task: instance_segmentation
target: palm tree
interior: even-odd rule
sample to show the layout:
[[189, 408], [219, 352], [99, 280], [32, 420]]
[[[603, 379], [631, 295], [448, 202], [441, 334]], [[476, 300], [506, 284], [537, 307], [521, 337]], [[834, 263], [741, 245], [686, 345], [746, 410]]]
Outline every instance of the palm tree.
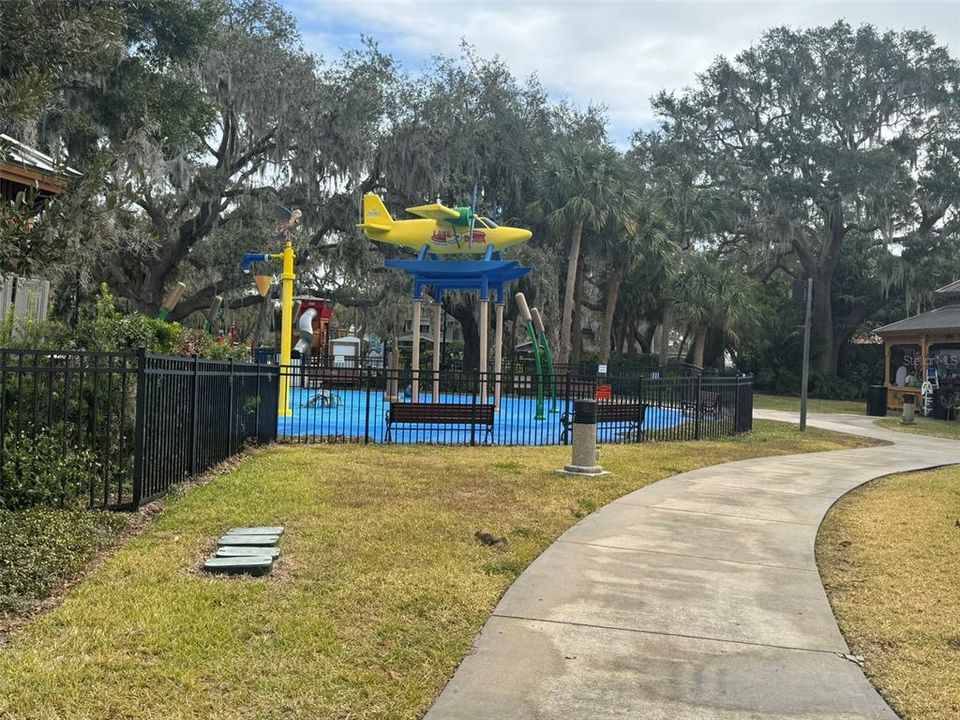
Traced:
[[736, 344], [741, 331], [756, 321], [756, 309], [754, 281], [750, 277], [730, 263], [707, 255], [697, 255], [691, 260], [679, 279], [676, 304], [679, 317], [686, 325], [693, 338], [692, 363], [699, 367], [703, 367], [706, 339], [709, 330], [719, 330]]
[[558, 362], [563, 365], [569, 362], [572, 344], [571, 333], [578, 266], [584, 229], [597, 231], [618, 216], [626, 216], [627, 210], [623, 203], [625, 183], [625, 169], [620, 154], [612, 146], [579, 140], [569, 140], [562, 143], [551, 153], [539, 183], [539, 198], [528, 206], [528, 211], [535, 222], [542, 222], [554, 236], [567, 238], [567, 268], [560, 328], [560, 344]]
[[609, 269], [608, 274], [605, 303], [599, 338], [599, 364], [607, 364], [611, 351], [611, 338], [614, 316], [620, 301], [621, 289], [625, 276], [645, 284], [657, 278], [661, 281], [669, 275], [669, 271], [675, 263], [675, 246], [670, 237], [670, 228], [662, 214], [648, 202], [637, 201], [633, 204], [628, 222], [620, 222], [613, 227], [608, 227], [603, 235], [604, 241], [601, 250]]
[[[672, 229], [672, 237], [679, 251], [675, 255], [676, 263], [672, 275], [676, 277], [683, 272], [692, 247], [698, 241], [703, 241], [729, 223], [729, 211], [720, 195], [704, 176], [702, 158], [691, 152], [691, 148], [683, 143], [666, 140], [660, 133], [637, 133], [628, 156], [629, 163], [645, 177]], [[676, 322], [676, 309], [669, 300], [663, 307], [661, 323], [660, 362], [666, 364], [670, 333]], [[666, 288], [668, 295], [676, 295], [674, 288]]]

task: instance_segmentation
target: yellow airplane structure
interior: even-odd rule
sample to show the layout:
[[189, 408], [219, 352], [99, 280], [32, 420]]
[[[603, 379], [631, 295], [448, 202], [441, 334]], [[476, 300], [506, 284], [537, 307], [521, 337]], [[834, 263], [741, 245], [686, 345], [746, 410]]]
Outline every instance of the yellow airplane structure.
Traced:
[[532, 231], [514, 227], [500, 226], [489, 218], [477, 215], [473, 219], [473, 229], [471, 238], [471, 207], [450, 208], [438, 203], [407, 208], [406, 212], [419, 216], [418, 219], [394, 220], [378, 195], [366, 193], [363, 198], [363, 222], [357, 225], [369, 239], [411, 249], [418, 252], [426, 245], [430, 254], [486, 254], [490, 247], [494, 253], [522, 243], [532, 238]]

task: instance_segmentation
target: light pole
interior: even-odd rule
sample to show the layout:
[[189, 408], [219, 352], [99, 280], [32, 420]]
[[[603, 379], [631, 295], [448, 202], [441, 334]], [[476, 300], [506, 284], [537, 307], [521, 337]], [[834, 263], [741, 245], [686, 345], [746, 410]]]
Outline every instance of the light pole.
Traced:
[[804, 280], [800, 279], [794, 281], [793, 294], [795, 300], [803, 298], [806, 304], [803, 349], [801, 388], [800, 427], [801, 432], [806, 430], [809, 372], [809, 357], [811, 328], [813, 277]]

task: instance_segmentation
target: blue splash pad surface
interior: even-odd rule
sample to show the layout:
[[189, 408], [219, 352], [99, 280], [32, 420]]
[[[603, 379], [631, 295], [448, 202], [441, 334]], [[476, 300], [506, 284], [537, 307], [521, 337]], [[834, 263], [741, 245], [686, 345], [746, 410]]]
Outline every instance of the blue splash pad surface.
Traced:
[[[386, 442], [386, 415], [390, 405], [384, 398], [382, 391], [370, 390], [332, 389], [323, 393], [335, 399], [335, 404], [328, 406], [319, 401], [311, 406], [306, 405], [319, 391], [293, 388], [291, 392], [292, 416], [278, 420], [278, 438], [290, 440], [301, 438], [318, 437], [367, 440], [377, 443]], [[545, 401], [544, 420], [535, 420], [536, 400], [531, 397], [504, 397], [494, 423], [492, 442], [499, 445], [559, 445], [563, 428], [560, 419], [564, 412], [572, 412], [572, 404], [559, 399], [555, 404], [549, 397]], [[391, 442], [402, 444], [425, 443], [448, 444], [470, 444], [472, 427], [464, 425], [395, 424], [391, 430]], [[688, 420], [679, 410], [648, 407], [642, 427], [643, 431], [667, 430], [677, 427]], [[628, 423], [602, 424], [598, 429], [598, 442], [619, 442], [636, 429]], [[470, 395], [440, 393], [440, 403], [472, 404], [473, 399]], [[486, 426], [477, 426], [473, 432], [477, 444], [487, 441]], [[432, 402], [431, 393], [421, 393], [421, 402]]]

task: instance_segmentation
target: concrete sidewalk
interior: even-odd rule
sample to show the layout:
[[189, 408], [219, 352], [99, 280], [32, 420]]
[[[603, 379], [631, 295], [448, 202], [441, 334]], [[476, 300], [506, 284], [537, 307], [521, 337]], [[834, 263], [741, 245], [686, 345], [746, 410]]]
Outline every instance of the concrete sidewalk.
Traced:
[[[883, 430], [861, 417], [819, 415], [810, 417], [810, 425], [871, 436], [892, 442], [891, 446], [739, 461], [669, 477], [615, 501], [568, 530], [525, 571], [502, 598], [468, 656], [427, 715], [427, 720], [624, 719], [843, 718], [896, 718], [855, 664], [843, 656], [850, 653], [833, 617], [815, 565], [814, 544], [819, 523], [837, 497], [877, 476], [960, 462], [960, 443]], [[796, 422], [795, 415], [757, 410], [755, 416]]]

